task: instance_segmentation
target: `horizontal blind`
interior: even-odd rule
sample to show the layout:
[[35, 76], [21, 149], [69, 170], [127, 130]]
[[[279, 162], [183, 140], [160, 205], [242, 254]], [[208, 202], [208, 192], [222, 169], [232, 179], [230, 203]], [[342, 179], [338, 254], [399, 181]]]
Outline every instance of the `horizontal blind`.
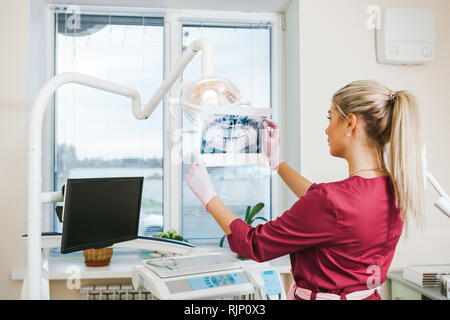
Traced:
[[[183, 26], [183, 50], [195, 39], [204, 38], [209, 40], [213, 50], [214, 70], [216, 75], [230, 80], [238, 86], [242, 96], [249, 99], [254, 107], [271, 108], [271, 26], [266, 24], [238, 25], [209, 25], [188, 23]], [[264, 209], [257, 215], [269, 220], [272, 216], [271, 209], [272, 200], [271, 189], [271, 172], [268, 166], [239, 166], [235, 167], [214, 167], [208, 168], [215, 190], [227, 206], [240, 218], [244, 218], [248, 206], [254, 207], [257, 203], [264, 202]], [[189, 188], [185, 180], [182, 181], [182, 230], [184, 238], [197, 245], [208, 245], [217, 246], [224, 234], [222, 230]], [[195, 127], [185, 115], [183, 121], [183, 178], [189, 172], [195, 146], [199, 141]], [[183, 81], [199, 77], [201, 68], [201, 57], [196, 56], [183, 72]]]
[[[55, 152], [54, 189], [59, 191], [68, 178], [122, 177], [131, 176], [144, 176], [144, 183], [139, 234], [145, 236], [151, 235], [162, 230], [163, 220], [163, 110], [162, 101], [148, 120], [136, 120], [132, 114], [130, 99], [83, 86], [69, 84], [60, 88], [55, 96]], [[164, 21], [161, 17], [80, 14], [78, 23], [74, 23], [72, 14], [55, 12], [55, 73], [77, 72], [107, 80], [136, 89], [141, 96], [142, 101], [148, 101], [163, 80], [164, 68]], [[61, 225], [55, 217], [53, 224], [53, 231], [61, 231]]]

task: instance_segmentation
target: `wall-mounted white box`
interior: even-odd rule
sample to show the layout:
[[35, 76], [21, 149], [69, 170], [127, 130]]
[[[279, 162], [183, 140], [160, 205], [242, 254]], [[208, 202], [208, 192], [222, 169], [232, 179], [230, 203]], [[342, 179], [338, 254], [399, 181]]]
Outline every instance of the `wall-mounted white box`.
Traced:
[[435, 20], [434, 12], [432, 9], [410, 8], [386, 8], [380, 10], [380, 25], [376, 32], [377, 50], [377, 55], [378, 63], [385, 64], [406, 65], [423, 64], [434, 60], [435, 56], [436, 41]]

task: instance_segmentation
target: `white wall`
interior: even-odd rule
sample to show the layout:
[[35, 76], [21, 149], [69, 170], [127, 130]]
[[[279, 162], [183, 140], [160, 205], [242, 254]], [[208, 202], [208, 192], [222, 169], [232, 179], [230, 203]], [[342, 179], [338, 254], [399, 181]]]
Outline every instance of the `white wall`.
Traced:
[[[300, 105], [301, 103], [301, 88], [300, 47], [299, 35], [300, 33], [300, 6], [299, 1], [295, 0], [290, 2], [290, 5], [286, 8], [285, 17], [285, 23], [286, 27], [285, 34], [285, 86], [284, 90], [285, 98], [285, 114], [284, 121], [282, 125], [282, 135], [285, 159], [290, 166], [298, 172], [300, 172], [302, 167], [301, 158], [301, 152], [302, 146], [301, 141], [303, 125]], [[289, 209], [297, 199], [295, 195], [284, 185], [283, 190], [285, 197], [285, 209]]]
[[25, 261], [25, 246], [21, 236], [26, 233], [25, 224], [26, 192], [26, 143], [27, 121], [27, 89], [28, 47], [29, 5], [27, 0], [1, 0], [0, 5], [0, 40], [2, 45], [0, 52], [0, 200], [0, 295], [0, 299], [18, 299], [20, 296], [21, 282], [10, 280], [10, 274], [13, 269], [22, 269]]
[[[412, 91], [419, 98], [428, 156], [428, 169], [438, 180], [443, 188], [450, 193], [450, 181], [449, 152], [450, 130], [448, 124], [450, 117], [450, 92], [449, 88], [450, 78], [450, 1], [445, 0], [298, 0], [300, 4], [301, 74], [302, 85], [301, 102], [303, 117], [301, 123], [303, 133], [301, 143], [302, 175], [315, 182], [326, 182], [342, 180], [348, 177], [348, 169], [346, 160], [330, 157], [325, 130], [328, 124], [326, 117], [333, 93], [351, 81], [370, 78], [380, 81], [395, 90], [404, 89]], [[436, 15], [437, 33], [437, 50], [435, 62], [420, 66], [393, 66], [376, 64], [375, 31], [368, 29], [366, 25], [368, 17], [365, 10], [371, 5], [382, 7], [422, 7], [434, 9]], [[408, 239], [401, 237], [391, 268], [398, 268], [412, 264], [425, 264], [450, 263], [450, 219], [433, 206], [438, 197], [429, 184], [426, 196], [425, 226], [423, 232], [412, 222]]]

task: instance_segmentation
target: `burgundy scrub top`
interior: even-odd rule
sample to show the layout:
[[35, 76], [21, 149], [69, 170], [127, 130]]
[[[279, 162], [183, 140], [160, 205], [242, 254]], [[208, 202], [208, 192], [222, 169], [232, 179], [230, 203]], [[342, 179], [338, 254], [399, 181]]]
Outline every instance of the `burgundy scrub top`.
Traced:
[[[384, 282], [403, 228], [400, 212], [395, 203], [393, 186], [389, 177], [385, 176], [367, 179], [357, 175], [341, 181], [329, 183], [312, 184], [305, 195], [298, 200], [291, 208], [274, 220], [253, 228], [240, 219], [233, 220], [230, 225], [231, 233], [227, 238], [231, 250], [243, 256], [259, 262], [268, 261], [289, 254], [291, 263], [293, 278], [298, 287], [308, 289], [316, 293], [346, 294], [356, 291], [377, 287]], [[380, 299], [376, 291], [369, 299]]]

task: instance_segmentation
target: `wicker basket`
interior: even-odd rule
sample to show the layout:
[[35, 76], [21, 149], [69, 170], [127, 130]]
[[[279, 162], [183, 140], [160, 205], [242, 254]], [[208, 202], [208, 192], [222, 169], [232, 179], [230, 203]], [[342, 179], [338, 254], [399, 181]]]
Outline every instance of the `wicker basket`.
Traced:
[[102, 248], [100, 249], [87, 249], [83, 251], [86, 266], [93, 267], [100, 267], [109, 265], [111, 258], [113, 254], [113, 249], [111, 248]]

